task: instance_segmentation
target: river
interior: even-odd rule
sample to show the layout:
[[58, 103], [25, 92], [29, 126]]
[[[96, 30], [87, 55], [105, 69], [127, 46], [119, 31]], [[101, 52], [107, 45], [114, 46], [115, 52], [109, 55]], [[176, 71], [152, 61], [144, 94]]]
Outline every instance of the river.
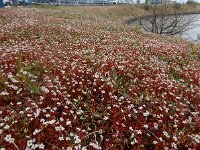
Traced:
[[189, 41], [197, 43], [200, 43], [200, 14], [198, 14], [197, 13], [195, 22], [193, 22], [191, 29], [190, 29], [186, 31], [179, 35], [181, 36], [181, 37], [188, 40]]
[[[181, 33], [179, 33], [179, 36], [189, 41], [196, 43], [200, 43], [200, 14], [193, 14], [191, 15], [182, 15], [181, 17], [181, 21], [184, 22], [183, 20], [187, 20], [186, 21], [191, 18], [195, 18], [194, 19], [190, 25], [188, 25], [187, 30]], [[151, 18], [145, 18], [141, 20], [143, 23], [142, 22], [142, 26], [147, 28], [150, 29], [152, 28], [149, 20], [151, 20]], [[140, 25], [139, 24], [139, 20], [137, 20], [130, 23], [134, 26]], [[171, 20], [166, 17], [169, 21]], [[158, 19], [158, 25], [159, 23], [160, 19], [159, 21]], [[166, 24], [168, 23], [166, 22], [165, 22]]]

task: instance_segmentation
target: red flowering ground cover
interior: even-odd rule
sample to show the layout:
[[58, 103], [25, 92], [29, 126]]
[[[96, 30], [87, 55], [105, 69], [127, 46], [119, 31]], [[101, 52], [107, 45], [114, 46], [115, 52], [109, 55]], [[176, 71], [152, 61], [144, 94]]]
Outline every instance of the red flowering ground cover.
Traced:
[[23, 8], [0, 9], [0, 146], [1, 150], [6, 149], [68, 149], [109, 149], [114, 150], [131, 149], [198, 149], [200, 145], [199, 125], [200, 87], [200, 48], [196, 45], [191, 44], [177, 38], [162, 36], [158, 36], [148, 33], [144, 33], [126, 26], [121, 26], [106, 20], [96, 19], [90, 16], [74, 15], [74, 12], [68, 13], [62, 10]]

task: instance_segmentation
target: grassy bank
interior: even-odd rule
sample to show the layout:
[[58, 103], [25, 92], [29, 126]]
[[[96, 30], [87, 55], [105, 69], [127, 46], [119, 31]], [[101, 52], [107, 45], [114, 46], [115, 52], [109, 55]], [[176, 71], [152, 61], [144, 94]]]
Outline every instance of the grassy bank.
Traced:
[[9, 8], [0, 10], [0, 148], [11, 149], [65, 149], [69, 150], [74, 149], [107, 149], [113, 150], [142, 149], [198, 149], [200, 142], [199, 132], [200, 68], [200, 47], [175, 37], [161, 36], [143, 32], [120, 23], [132, 16], [132, 7], [139, 9], [135, 6], [117, 6], [99, 7], [95, 6], [73, 7], [38, 6], [29, 8]]
[[[120, 22], [124, 22], [127, 20], [134, 18], [149, 16], [152, 12], [150, 8], [151, 7], [154, 5], [141, 5], [137, 4], [139, 5], [122, 5], [102, 6], [70, 6], [64, 7], [66, 6], [60, 7], [61, 6], [44, 5], [40, 5], [30, 6], [32, 7], [46, 9], [55, 9], [67, 11], [68, 13], [72, 13], [78, 14], [82, 16], [84, 16], [84, 15], [96, 18], [108, 19], [108, 20]], [[199, 10], [200, 6], [197, 4], [191, 5], [187, 5], [186, 4], [178, 6], [178, 13], [182, 13], [183, 14], [199, 12]], [[164, 5], [157, 5], [157, 8], [159, 14], [159, 11], [163, 10]], [[168, 5], [169, 13], [174, 11], [173, 10], [174, 5]]]

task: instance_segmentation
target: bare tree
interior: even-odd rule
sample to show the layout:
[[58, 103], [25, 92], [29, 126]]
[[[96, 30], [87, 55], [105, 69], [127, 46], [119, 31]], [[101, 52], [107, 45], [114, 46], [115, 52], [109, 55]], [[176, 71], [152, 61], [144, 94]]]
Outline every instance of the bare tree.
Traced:
[[148, 8], [151, 13], [148, 17], [139, 20], [139, 23], [144, 30], [159, 34], [165, 34], [172, 35], [179, 34], [183, 32], [192, 28], [193, 28], [192, 23], [196, 21], [196, 19], [195, 15], [184, 15], [180, 13], [180, 4], [173, 4], [169, 6], [165, 0], [164, 4], [159, 4], [155, 2], [152, 4], [147, 6], [150, 8]]

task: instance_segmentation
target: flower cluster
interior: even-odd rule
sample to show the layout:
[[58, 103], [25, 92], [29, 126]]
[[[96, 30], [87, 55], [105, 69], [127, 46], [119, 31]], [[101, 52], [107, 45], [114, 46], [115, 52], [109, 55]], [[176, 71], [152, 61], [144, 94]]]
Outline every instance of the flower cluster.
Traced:
[[177, 38], [161, 37], [148, 33], [139, 33], [129, 27], [125, 27], [106, 20], [96, 19], [92, 16], [78, 19], [70, 10], [59, 10], [27, 8], [0, 9], [0, 14], [4, 15], [6, 19], [2, 23], [0, 18], [0, 139], [0, 148], [5, 149], [76, 149], [175, 149], [197, 149], [200, 143], [199, 131], [200, 69], [200, 48], [196, 45], [191, 44]]

